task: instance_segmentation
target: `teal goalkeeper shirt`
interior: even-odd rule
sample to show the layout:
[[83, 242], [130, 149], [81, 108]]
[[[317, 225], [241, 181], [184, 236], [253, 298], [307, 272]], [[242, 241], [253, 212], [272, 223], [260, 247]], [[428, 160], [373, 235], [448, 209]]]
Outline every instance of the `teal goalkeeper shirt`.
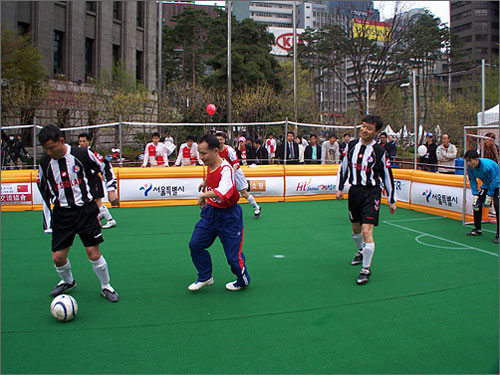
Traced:
[[472, 194], [477, 195], [478, 194], [477, 183], [476, 179], [480, 179], [482, 182], [481, 189], [487, 190], [487, 195], [494, 196], [495, 189], [499, 187], [499, 165], [495, 162], [489, 159], [479, 158], [480, 163], [477, 168], [472, 169], [468, 167], [467, 172], [468, 176]]

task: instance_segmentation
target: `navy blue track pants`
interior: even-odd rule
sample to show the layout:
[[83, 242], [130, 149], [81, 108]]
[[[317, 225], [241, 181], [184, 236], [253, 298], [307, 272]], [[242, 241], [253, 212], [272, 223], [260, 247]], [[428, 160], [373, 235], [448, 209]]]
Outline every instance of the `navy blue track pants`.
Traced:
[[219, 208], [208, 205], [201, 210], [201, 218], [195, 226], [189, 245], [192, 260], [198, 272], [198, 281], [204, 281], [208, 279], [212, 276], [212, 266], [211, 257], [207, 249], [212, 245], [216, 237], [219, 237], [224, 249], [225, 254], [232, 271], [237, 276], [237, 284], [243, 287], [249, 285], [250, 277], [246, 269], [245, 262], [245, 257], [242, 251], [243, 239], [244, 233], [241, 207], [237, 203], [233, 206], [228, 208]]

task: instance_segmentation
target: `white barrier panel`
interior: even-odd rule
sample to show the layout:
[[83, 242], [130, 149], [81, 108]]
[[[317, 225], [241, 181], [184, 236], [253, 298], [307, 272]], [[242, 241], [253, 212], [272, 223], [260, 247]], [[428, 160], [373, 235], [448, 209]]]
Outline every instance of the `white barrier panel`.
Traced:
[[395, 188], [396, 199], [399, 203], [400, 202], [410, 203], [410, 193], [411, 181], [407, 180], [397, 179], [394, 180]]
[[311, 195], [332, 194], [336, 192], [337, 180], [337, 175], [317, 175], [315, 176], [286, 176], [286, 196], [303, 195]]
[[21, 182], [17, 183], [1, 183], [1, 204], [32, 205], [32, 187], [30, 182]]
[[202, 178], [176, 178], [152, 179], [120, 179], [120, 200], [125, 201], [152, 200], [185, 199], [198, 199], [199, 195], [198, 186], [203, 182]]
[[258, 197], [267, 196], [282, 196], [284, 187], [284, 181], [283, 177], [250, 177], [246, 179], [249, 183], [250, 193], [254, 196]]
[[[463, 206], [463, 192], [462, 188], [449, 186], [426, 184], [417, 182], [413, 182], [411, 186], [411, 203], [424, 206], [452, 211], [461, 213]], [[467, 191], [467, 202], [472, 202], [472, 195], [469, 188]], [[466, 213], [472, 215], [472, 207], [469, 203], [466, 208]]]

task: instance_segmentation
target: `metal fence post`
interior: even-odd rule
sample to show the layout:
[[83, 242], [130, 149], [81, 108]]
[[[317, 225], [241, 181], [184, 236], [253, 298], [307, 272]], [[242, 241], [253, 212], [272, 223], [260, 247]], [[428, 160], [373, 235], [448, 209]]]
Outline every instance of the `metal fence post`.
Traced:
[[35, 171], [36, 167], [37, 151], [37, 128], [37, 119], [35, 115], [34, 119], [33, 128], [33, 168]]
[[283, 162], [284, 160], [284, 165], [286, 165], [287, 157], [287, 148], [286, 150], [287, 145], [287, 141], [288, 125], [288, 116], [286, 116], [285, 125], [285, 133], [284, 137], [285, 137], [283, 141], [283, 151], [284, 155]]
[[119, 121], [119, 143], [120, 155], [119, 164], [120, 168], [123, 167], [123, 163], [122, 146], [122, 117], [120, 114]]

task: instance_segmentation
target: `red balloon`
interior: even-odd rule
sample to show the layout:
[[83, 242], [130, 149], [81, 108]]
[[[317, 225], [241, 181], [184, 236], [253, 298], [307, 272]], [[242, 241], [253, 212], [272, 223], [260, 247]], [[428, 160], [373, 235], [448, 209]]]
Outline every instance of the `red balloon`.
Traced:
[[209, 104], [206, 109], [207, 113], [211, 116], [215, 113], [217, 109], [215, 105], [213, 104]]

